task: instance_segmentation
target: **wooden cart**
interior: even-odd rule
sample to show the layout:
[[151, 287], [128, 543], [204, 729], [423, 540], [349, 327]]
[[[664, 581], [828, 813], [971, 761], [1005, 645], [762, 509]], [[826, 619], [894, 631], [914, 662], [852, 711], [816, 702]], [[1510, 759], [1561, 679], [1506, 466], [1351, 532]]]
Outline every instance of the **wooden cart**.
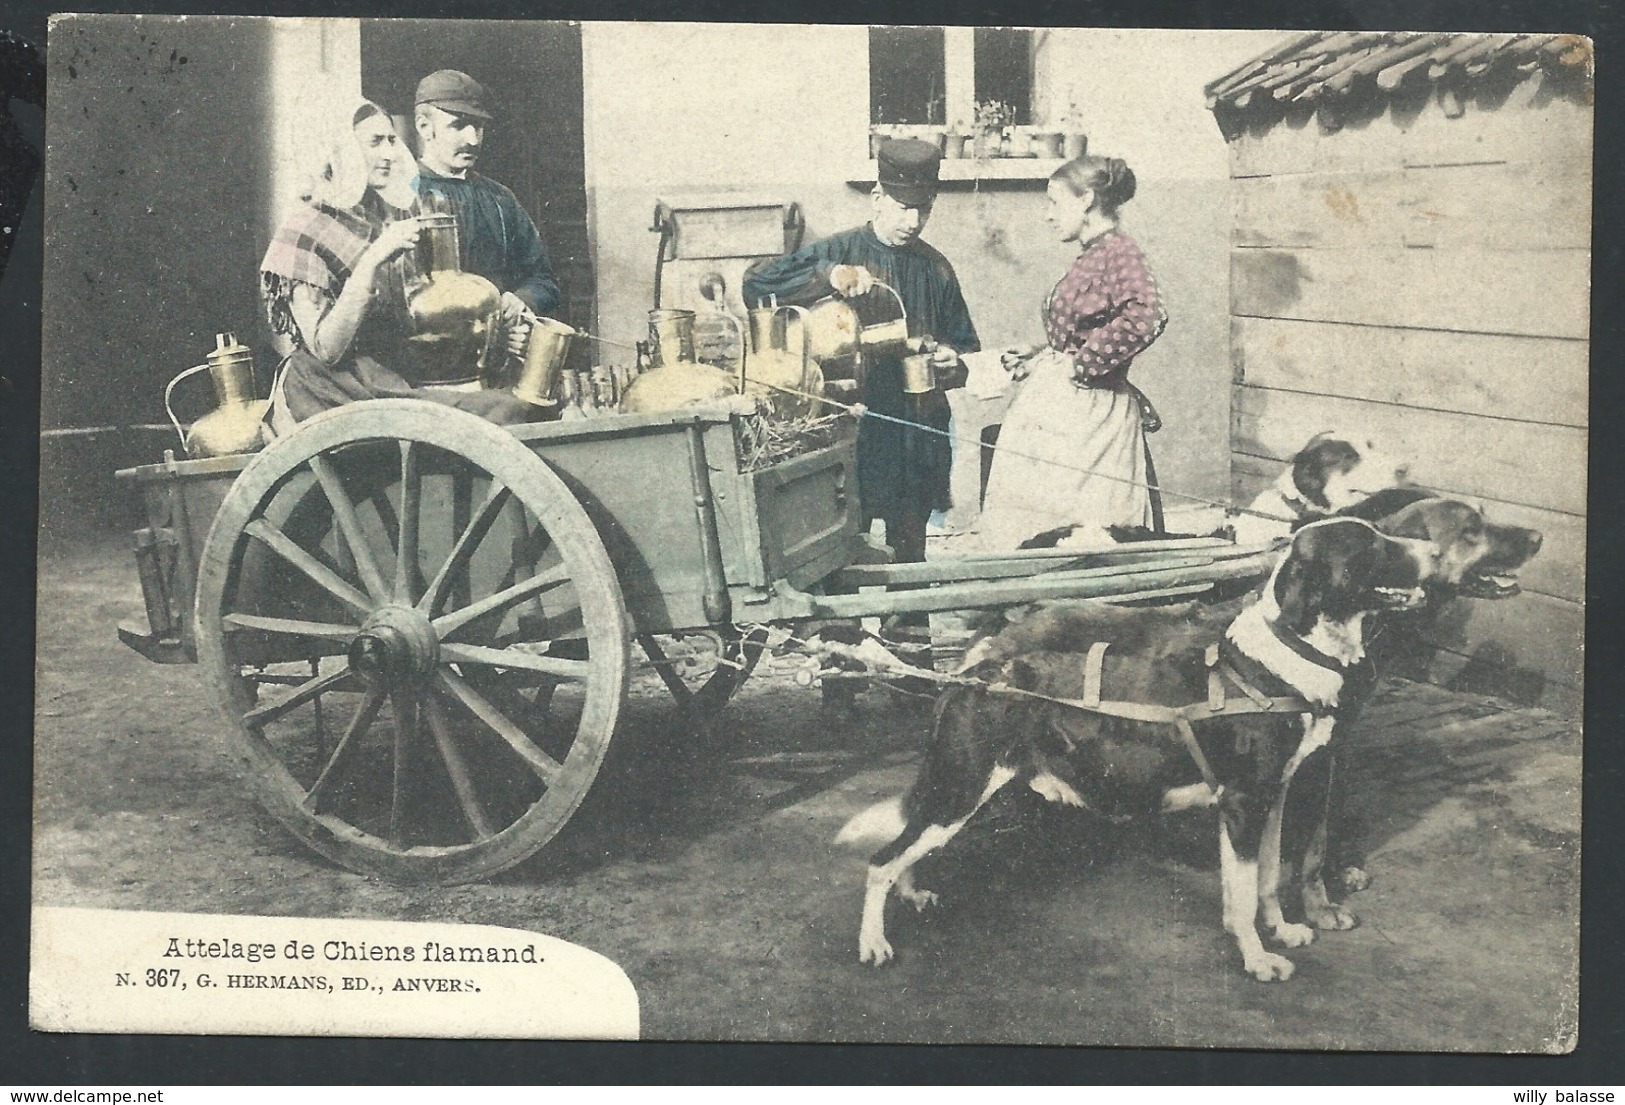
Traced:
[[[1092, 555], [1049, 552], [904, 565], [862, 564], [852, 436], [752, 470], [741, 447], [747, 416], [726, 408], [501, 427], [437, 403], [381, 399], [326, 412], [254, 456], [166, 462], [118, 473], [139, 490], [148, 523], [135, 536], [148, 625], [119, 627], [123, 641], [157, 662], [199, 662], [264, 807], [315, 850], [354, 870], [399, 880], [453, 882], [484, 878], [532, 856], [564, 826], [597, 776], [627, 695], [630, 643], [637, 641], [690, 716], [720, 708], [750, 673], [772, 625], [900, 612], [968, 609], [1067, 597], [1147, 598], [1188, 593], [1268, 571], [1269, 554], [1209, 541], [1175, 551], [1127, 546]], [[712, 642], [710, 668], [686, 677], [669, 658], [670, 641], [688, 633]]]

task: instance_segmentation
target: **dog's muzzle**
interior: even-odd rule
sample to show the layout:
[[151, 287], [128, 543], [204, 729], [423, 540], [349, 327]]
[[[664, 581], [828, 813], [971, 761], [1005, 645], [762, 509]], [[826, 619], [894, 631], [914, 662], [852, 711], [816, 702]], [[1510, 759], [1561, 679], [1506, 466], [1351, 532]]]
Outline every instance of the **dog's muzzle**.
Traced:
[[1383, 605], [1382, 609], [1395, 610], [1412, 609], [1422, 605], [1425, 600], [1425, 591], [1420, 587], [1403, 588], [1397, 587], [1378, 587], [1373, 589], [1376, 596]]
[[1513, 597], [1521, 593], [1521, 587], [1516, 572], [1473, 574], [1464, 577], [1459, 586], [1459, 593], [1467, 597], [1496, 600]]

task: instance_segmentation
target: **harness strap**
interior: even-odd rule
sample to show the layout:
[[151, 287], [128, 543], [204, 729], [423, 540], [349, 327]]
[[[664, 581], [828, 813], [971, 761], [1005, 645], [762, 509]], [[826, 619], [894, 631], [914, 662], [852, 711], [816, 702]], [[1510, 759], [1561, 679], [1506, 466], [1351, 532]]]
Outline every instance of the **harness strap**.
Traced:
[[1223, 683], [1218, 671], [1219, 651], [1217, 644], [1209, 645], [1204, 654], [1204, 660], [1207, 670], [1208, 705], [1211, 710], [1223, 709], [1225, 701], [1225, 693]]
[[1086, 708], [1098, 708], [1101, 703], [1101, 687], [1103, 679], [1103, 665], [1105, 653], [1109, 647], [1109, 642], [1101, 641], [1091, 645], [1085, 658], [1084, 671], [1085, 676], [1083, 702]]
[[[1221, 661], [1216, 645], [1208, 648], [1204, 657], [1208, 670], [1208, 696], [1205, 701], [1177, 708], [1154, 704], [1102, 699], [1103, 661], [1110, 642], [1094, 642], [1084, 660], [1084, 697], [1077, 699], [1054, 696], [997, 683], [987, 685], [988, 692], [1036, 699], [1088, 712], [1132, 721], [1173, 726], [1208, 788], [1217, 796], [1222, 787], [1196, 737], [1193, 722], [1208, 721], [1223, 717], [1311, 712], [1308, 703], [1298, 695], [1266, 696], [1240, 675], [1230, 663]], [[1245, 696], [1240, 700], [1229, 699], [1223, 686], [1228, 678]]]
[[1189, 754], [1195, 763], [1206, 785], [1216, 800], [1222, 793], [1223, 788], [1200, 746], [1196, 738], [1194, 729], [1189, 720], [1180, 716], [1174, 725]]

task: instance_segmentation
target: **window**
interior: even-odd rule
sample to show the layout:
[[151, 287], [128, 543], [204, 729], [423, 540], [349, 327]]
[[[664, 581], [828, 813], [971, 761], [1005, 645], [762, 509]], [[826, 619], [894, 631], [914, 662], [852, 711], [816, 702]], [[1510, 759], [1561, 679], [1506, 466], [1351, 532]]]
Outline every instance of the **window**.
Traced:
[[973, 34], [974, 94], [977, 103], [1000, 102], [1009, 105], [1013, 112], [1012, 124], [1027, 125], [1035, 122], [1033, 108], [1033, 33], [1027, 30], [1003, 28], [975, 28]]
[[943, 28], [873, 27], [869, 30], [871, 124], [889, 125], [902, 124], [943, 125], [948, 122], [946, 114], [944, 32]]
[[869, 41], [870, 81], [870, 122], [872, 126], [969, 126], [974, 122], [978, 103], [997, 102], [1010, 105], [1014, 125], [1034, 123], [1033, 31], [1007, 28], [871, 27]]

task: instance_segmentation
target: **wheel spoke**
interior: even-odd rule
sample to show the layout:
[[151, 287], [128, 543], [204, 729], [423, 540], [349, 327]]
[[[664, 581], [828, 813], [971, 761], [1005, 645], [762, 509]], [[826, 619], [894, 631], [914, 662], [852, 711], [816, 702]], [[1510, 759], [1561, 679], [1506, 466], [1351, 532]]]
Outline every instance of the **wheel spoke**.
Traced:
[[433, 624], [437, 636], [443, 640], [476, 619], [494, 612], [502, 611], [542, 591], [569, 582], [570, 578], [567, 569], [561, 567], [551, 572], [540, 574], [510, 586], [479, 601], [434, 619]]
[[467, 822], [478, 838], [484, 839], [495, 835], [476, 793], [468, 767], [456, 745], [444, 707], [432, 696], [424, 701], [424, 710], [428, 725]]
[[410, 762], [419, 743], [419, 703], [416, 695], [407, 690], [391, 690], [390, 695], [394, 733], [393, 766], [388, 839], [393, 846], [400, 847], [404, 840], [409, 818], [413, 775]]
[[359, 631], [358, 627], [296, 619], [237, 613], [224, 615], [222, 620], [229, 628], [251, 629], [280, 634], [346, 641], [354, 637]]
[[376, 604], [387, 601], [389, 594], [373, 554], [373, 549], [367, 541], [354, 506], [337, 473], [325, 458], [318, 455], [310, 458], [308, 464], [317, 477], [330, 504], [339, 529], [354, 558], [363, 585]]
[[551, 784], [562, 770], [562, 765], [542, 750], [516, 725], [493, 705], [481, 694], [455, 673], [442, 669], [439, 674], [443, 683], [469, 711], [500, 736], [533, 770], [544, 782]]
[[258, 540], [330, 594], [363, 614], [371, 612], [373, 605], [366, 595], [344, 580], [309, 552], [301, 547], [263, 517], [247, 525], [244, 532]]
[[590, 662], [514, 650], [456, 643], [442, 643], [439, 648], [442, 659], [458, 663], [484, 665], [543, 673], [576, 682], [585, 680], [591, 669]]
[[401, 457], [401, 475], [399, 525], [396, 547], [395, 602], [409, 604], [414, 601], [412, 591], [412, 578], [417, 569], [419, 534], [419, 509], [421, 493], [421, 473], [419, 469], [417, 443], [403, 439], [400, 443]]
[[509, 492], [506, 486], [494, 481], [484, 502], [458, 538], [443, 564], [417, 604], [417, 608], [433, 615], [441, 605], [457, 571], [461, 568], [495, 521]]
[[303, 683], [288, 695], [278, 701], [257, 707], [243, 716], [243, 723], [250, 728], [258, 728], [277, 720], [315, 697], [336, 689], [352, 675], [346, 667], [328, 676], [314, 678]]
[[322, 793], [336, 772], [337, 766], [355, 739], [372, 725], [382, 705], [384, 697], [382, 690], [373, 689], [369, 691], [317, 778], [307, 793], [303, 804], [314, 812], [319, 812]]

